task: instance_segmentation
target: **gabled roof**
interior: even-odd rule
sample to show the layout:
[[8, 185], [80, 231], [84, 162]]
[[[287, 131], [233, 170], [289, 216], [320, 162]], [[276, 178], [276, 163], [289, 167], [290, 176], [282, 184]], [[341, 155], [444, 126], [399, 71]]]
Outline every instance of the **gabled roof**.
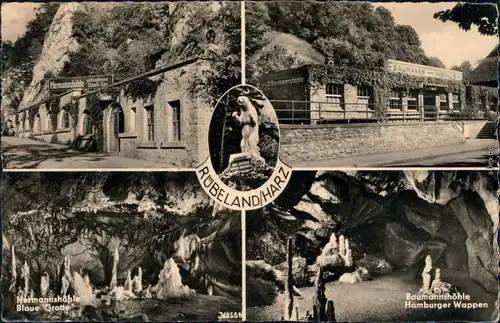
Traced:
[[482, 60], [476, 68], [471, 72], [469, 76], [469, 80], [470, 84], [476, 85], [480, 85], [494, 87], [498, 87], [498, 77], [499, 73], [498, 68], [498, 64], [499, 58], [497, 50], [498, 50], [498, 44], [494, 49], [486, 58]]

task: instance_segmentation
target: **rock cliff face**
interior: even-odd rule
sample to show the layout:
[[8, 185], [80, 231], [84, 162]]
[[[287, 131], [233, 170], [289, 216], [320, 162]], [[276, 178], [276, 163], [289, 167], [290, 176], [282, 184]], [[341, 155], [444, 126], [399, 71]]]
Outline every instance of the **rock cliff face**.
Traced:
[[33, 70], [33, 77], [31, 82], [24, 92], [22, 100], [20, 104], [20, 109], [26, 108], [44, 98], [42, 91], [45, 84], [44, 77], [47, 72], [51, 72], [55, 75], [59, 74], [68, 58], [70, 53], [74, 51], [78, 48], [78, 44], [72, 36], [72, 16], [79, 10], [84, 10], [84, 4], [73, 2], [71, 3], [65, 3], [61, 5], [53, 20], [51, 27], [45, 39], [42, 52]]
[[352, 172], [348, 174], [340, 172], [294, 172], [287, 190], [279, 198], [274, 205], [247, 215], [247, 259], [262, 259], [273, 265], [278, 265], [286, 259], [285, 249], [286, 237], [293, 236], [297, 253], [310, 264], [314, 263], [332, 233], [349, 237], [355, 263], [368, 256], [384, 259], [397, 269], [407, 268], [421, 270], [425, 256], [429, 254], [435, 260], [438, 267], [466, 271], [471, 279], [479, 283], [490, 292], [497, 291], [498, 247], [495, 235], [498, 229], [498, 203], [495, 197], [496, 189], [496, 178], [485, 173], [475, 172]]

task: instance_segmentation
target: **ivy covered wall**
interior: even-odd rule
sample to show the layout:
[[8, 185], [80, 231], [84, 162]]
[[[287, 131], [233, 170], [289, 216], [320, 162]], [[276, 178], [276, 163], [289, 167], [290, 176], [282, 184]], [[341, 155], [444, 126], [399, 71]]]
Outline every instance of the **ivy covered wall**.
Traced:
[[376, 114], [382, 117], [387, 115], [387, 107], [391, 89], [403, 89], [407, 95], [410, 89], [418, 89], [427, 84], [431, 86], [439, 86], [443, 91], [461, 94], [461, 102], [465, 102], [465, 86], [462, 81], [456, 81], [416, 76], [389, 72], [381, 66], [372, 68], [362, 69], [350, 66], [310, 65], [308, 68], [308, 80], [312, 90], [329, 83], [344, 84], [349, 84], [355, 86], [366, 86], [371, 87], [373, 91], [374, 109]]

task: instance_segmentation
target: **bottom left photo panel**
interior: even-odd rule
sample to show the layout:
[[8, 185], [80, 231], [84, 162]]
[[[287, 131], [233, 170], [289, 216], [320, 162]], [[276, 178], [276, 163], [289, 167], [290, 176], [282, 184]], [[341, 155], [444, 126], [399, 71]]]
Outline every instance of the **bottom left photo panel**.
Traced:
[[188, 321], [241, 321], [242, 285], [242, 255], [241, 212], [218, 208], [201, 188], [194, 172], [5, 172], [2, 177], [2, 214], [3, 222], [2, 265], [3, 321]]

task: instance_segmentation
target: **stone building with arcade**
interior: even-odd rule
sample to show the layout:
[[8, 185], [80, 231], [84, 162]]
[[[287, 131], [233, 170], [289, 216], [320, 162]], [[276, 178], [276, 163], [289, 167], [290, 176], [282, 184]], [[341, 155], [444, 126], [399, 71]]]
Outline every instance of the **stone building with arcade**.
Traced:
[[[15, 122], [15, 131], [17, 135], [47, 142], [63, 144], [79, 149], [90, 149], [121, 156], [157, 161], [166, 165], [182, 167], [194, 167], [204, 161], [209, 154], [205, 143], [212, 110], [207, 98], [194, 92], [192, 86], [193, 82], [207, 66], [196, 59], [188, 60], [166, 66], [160, 66], [147, 73], [112, 84], [107, 76], [93, 76], [81, 78], [66, 78], [57, 80], [64, 83], [56, 93], [50, 88], [53, 83], [48, 81], [44, 87], [45, 99], [35, 105], [17, 111], [17, 115], [7, 117]], [[122, 86], [139, 78], [153, 80], [157, 87], [151, 95], [140, 98], [133, 98], [124, 91]], [[100, 78], [101, 83], [97, 86], [77, 85], [86, 82], [86, 78]], [[114, 95], [105, 94], [107, 89], [114, 89]]]

